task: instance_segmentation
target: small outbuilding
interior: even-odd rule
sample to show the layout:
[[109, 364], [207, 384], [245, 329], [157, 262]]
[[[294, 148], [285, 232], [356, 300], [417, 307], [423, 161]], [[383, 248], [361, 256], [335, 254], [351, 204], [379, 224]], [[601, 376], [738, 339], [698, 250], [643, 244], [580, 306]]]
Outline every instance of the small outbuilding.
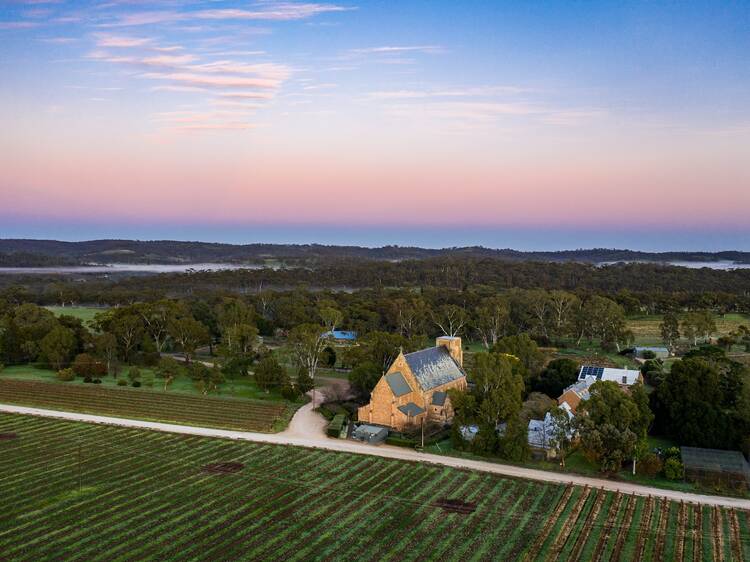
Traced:
[[687, 480], [707, 485], [714, 485], [719, 484], [736, 490], [750, 489], [750, 466], [741, 452], [693, 447], [681, 447], [681, 454]]
[[386, 427], [364, 424], [357, 427], [352, 434], [352, 438], [372, 444], [378, 444], [382, 442], [387, 438], [389, 431]]

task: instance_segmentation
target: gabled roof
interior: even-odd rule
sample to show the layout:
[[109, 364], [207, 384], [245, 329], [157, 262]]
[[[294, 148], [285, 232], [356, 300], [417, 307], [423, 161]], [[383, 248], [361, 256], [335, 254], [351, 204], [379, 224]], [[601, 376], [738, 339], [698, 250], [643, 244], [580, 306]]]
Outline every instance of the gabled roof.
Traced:
[[423, 391], [431, 389], [461, 378], [466, 375], [444, 346], [439, 346], [411, 353], [405, 354], [404, 357], [419, 385]]
[[589, 385], [599, 380], [616, 382], [618, 384], [628, 386], [632, 385], [640, 380], [640, 371], [627, 369], [606, 368], [585, 365], [580, 368], [578, 381], [587, 381]]
[[432, 398], [432, 405], [439, 406], [444, 406], [446, 401], [447, 393], [442, 391], [438, 391], [433, 393]]
[[558, 404], [572, 413], [575, 413], [581, 401], [588, 400], [590, 396], [589, 389], [589, 383], [588, 379], [583, 381], [578, 381], [574, 384], [566, 388], [558, 399]]
[[405, 405], [399, 406], [398, 409], [403, 413], [408, 416], [414, 417], [425, 412], [425, 409], [419, 406], [413, 402], [410, 402]]
[[401, 396], [410, 393], [412, 390], [405, 379], [401, 372], [395, 372], [385, 376], [386, 381], [391, 389], [391, 390], [396, 397]]

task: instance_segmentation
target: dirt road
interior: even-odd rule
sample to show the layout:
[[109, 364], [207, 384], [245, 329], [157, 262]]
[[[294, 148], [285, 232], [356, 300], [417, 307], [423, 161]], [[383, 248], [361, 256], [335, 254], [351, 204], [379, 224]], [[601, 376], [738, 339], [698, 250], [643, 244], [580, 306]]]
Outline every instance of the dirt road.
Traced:
[[381, 445], [373, 446], [348, 440], [330, 439], [323, 434], [325, 423], [319, 415], [313, 412], [313, 406], [311, 402], [300, 409], [287, 430], [278, 434], [268, 434], [214, 429], [83, 414], [9, 405], [0, 405], [0, 411], [5, 412], [41, 416], [71, 420], [210, 437], [225, 438], [275, 444], [324, 449], [334, 451], [375, 456], [410, 461], [425, 462], [457, 468], [464, 468], [513, 477], [560, 483], [571, 483], [644, 496], [664, 497], [672, 500], [722, 506], [750, 510], [750, 500], [664, 490], [630, 483], [613, 481], [569, 474], [551, 472], [484, 461], [471, 460], [421, 453], [411, 449]]

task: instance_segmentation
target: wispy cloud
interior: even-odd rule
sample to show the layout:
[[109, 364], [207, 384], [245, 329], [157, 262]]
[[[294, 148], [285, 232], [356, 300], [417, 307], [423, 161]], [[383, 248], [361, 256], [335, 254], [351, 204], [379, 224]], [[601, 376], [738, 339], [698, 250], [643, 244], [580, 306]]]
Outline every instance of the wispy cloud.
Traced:
[[215, 110], [176, 115], [161, 115], [154, 120], [162, 127], [196, 130], [235, 130], [251, 128], [250, 117], [255, 110], [260, 109], [276, 96], [283, 84], [291, 75], [292, 69], [286, 65], [267, 61], [257, 62], [229, 58], [217, 60], [215, 56], [196, 51], [192, 52], [180, 46], [164, 46], [154, 37], [138, 37], [98, 33], [94, 37], [97, 48], [86, 55], [88, 59], [112, 64], [140, 71], [134, 76], [157, 83], [149, 89], [155, 92], [178, 92], [199, 97], [201, 106], [213, 106]]
[[[441, 119], [456, 119], [479, 120], [483, 121], [501, 116], [526, 116], [544, 113], [543, 109], [525, 102], [495, 102], [462, 101], [460, 102], [438, 102], [420, 105], [421, 110], [424, 114]], [[415, 106], [409, 105], [409, 110], [414, 111]], [[399, 107], [403, 109], [404, 105]]]
[[171, 92], [194, 93], [203, 93], [208, 92], [206, 88], [195, 87], [193, 86], [187, 86], [173, 85], [159, 85], [151, 87], [150, 90], [156, 92], [160, 91]]
[[486, 87], [454, 88], [429, 90], [399, 90], [379, 91], [371, 92], [368, 96], [374, 99], [414, 99], [437, 98], [458, 98], [469, 97], [492, 96], [504, 94], [521, 94], [535, 91], [529, 88], [514, 86], [489, 86]]
[[271, 99], [273, 96], [273, 94], [269, 92], [247, 91], [237, 91], [233, 92], [222, 92], [218, 94], [220, 98], [235, 99]]
[[431, 54], [440, 54], [446, 52], [443, 47], [436, 45], [418, 45], [414, 46], [383, 46], [363, 48], [352, 49], [347, 52], [358, 55], [373, 54], [395, 54], [413, 52], [417, 52]]
[[129, 48], [145, 46], [151, 44], [153, 39], [140, 37], [131, 37], [115, 35], [103, 33], [98, 33], [94, 35], [97, 46], [107, 48]]
[[0, 24], [0, 30], [20, 30], [33, 28], [37, 27], [41, 24], [36, 21], [2, 21]]
[[320, 84], [313, 84], [305, 85], [302, 89], [306, 91], [327, 90], [336, 88], [338, 85], [334, 83], [322, 83]]
[[160, 80], [166, 80], [186, 85], [197, 86], [223, 88], [256, 88], [269, 89], [276, 88], [280, 85], [280, 81], [273, 79], [223, 75], [211, 75], [196, 73], [185, 72], [163, 73], [154, 72], [145, 74], [142, 77]]
[[476, 88], [455, 88], [429, 91], [407, 90], [376, 92], [369, 93], [368, 99], [384, 103], [383, 111], [386, 115], [402, 120], [418, 119], [443, 126], [453, 131], [458, 130], [470, 131], [479, 127], [496, 127], [503, 123], [508, 124], [521, 119], [526, 123], [556, 126], [576, 126], [606, 115], [606, 111], [596, 108], [571, 108], [557, 107], [532, 98], [528, 99], [513, 99], [518, 94], [534, 92], [521, 87], [509, 86], [493, 86]]
[[267, 20], [283, 21], [305, 19], [324, 13], [347, 11], [353, 9], [331, 4], [279, 2], [281, 3], [270, 3], [264, 7], [255, 10], [227, 9], [204, 10], [197, 12], [197, 16], [202, 19]]
[[[259, 1], [232, 8], [222, 7], [213, 0], [188, 4], [175, 0], [156, 1], [152, 9], [145, 9], [148, 3], [141, 0], [112, 0], [108, 3], [97, 5], [94, 15], [87, 14], [86, 25], [96, 31], [88, 36], [95, 46], [84, 56], [89, 60], [121, 67], [125, 76], [151, 82], [148, 92], [172, 92], [195, 96], [203, 106], [245, 110], [262, 108], [275, 98], [296, 69], [289, 65], [271, 61], [267, 52], [260, 49], [246, 49], [251, 36], [272, 31], [252, 28], [248, 23], [238, 26], [238, 22], [260, 21], [279, 22], [311, 19], [319, 15], [357, 9], [327, 2]], [[195, 40], [181, 40], [179, 45], [170, 44], [164, 37], [195, 32]], [[204, 120], [219, 119], [217, 112], [204, 112], [199, 117]], [[321, 84], [313, 88], [331, 88], [332, 84]]]
[[113, 21], [101, 25], [108, 27], [124, 27], [183, 22], [194, 20], [215, 21], [245, 21], [249, 20], [264, 21], [285, 21], [307, 19], [321, 14], [346, 11], [354, 9], [332, 4], [316, 3], [272, 2], [257, 3], [255, 9], [218, 8], [188, 11], [169, 10], [140, 12], [121, 15]]
[[39, 40], [45, 43], [62, 45], [67, 44], [72, 44], [80, 41], [76, 38], [70, 37], [48, 37], [46, 38], [42, 38]]
[[263, 103], [257, 103], [244, 101], [240, 100], [224, 99], [215, 99], [210, 102], [210, 105], [218, 107], [227, 108], [250, 110], [259, 109], [263, 107]]
[[270, 79], [274, 79], [280, 82], [288, 78], [291, 72], [290, 68], [285, 65], [270, 63], [239, 63], [228, 60], [224, 60], [189, 66], [190, 70], [198, 72], [226, 74], [237, 74], [241, 75], [252, 74], [259, 75]]

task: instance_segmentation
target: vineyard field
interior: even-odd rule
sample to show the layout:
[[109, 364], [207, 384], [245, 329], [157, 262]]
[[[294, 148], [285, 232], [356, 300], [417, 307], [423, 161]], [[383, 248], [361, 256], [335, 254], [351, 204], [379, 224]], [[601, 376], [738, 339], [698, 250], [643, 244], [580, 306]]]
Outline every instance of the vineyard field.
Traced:
[[11, 560], [409, 560], [624, 560], [750, 560], [750, 513], [626, 495], [594, 489], [506, 478], [496, 475], [355, 454], [164, 433], [11, 414], [0, 414], [0, 558]]
[[284, 403], [198, 396], [138, 389], [103, 388], [98, 385], [73, 385], [9, 379], [0, 379], [0, 402], [5, 403], [68, 411], [162, 422], [168, 422], [247, 431], [270, 432], [285, 426], [292, 413], [292, 408]]

